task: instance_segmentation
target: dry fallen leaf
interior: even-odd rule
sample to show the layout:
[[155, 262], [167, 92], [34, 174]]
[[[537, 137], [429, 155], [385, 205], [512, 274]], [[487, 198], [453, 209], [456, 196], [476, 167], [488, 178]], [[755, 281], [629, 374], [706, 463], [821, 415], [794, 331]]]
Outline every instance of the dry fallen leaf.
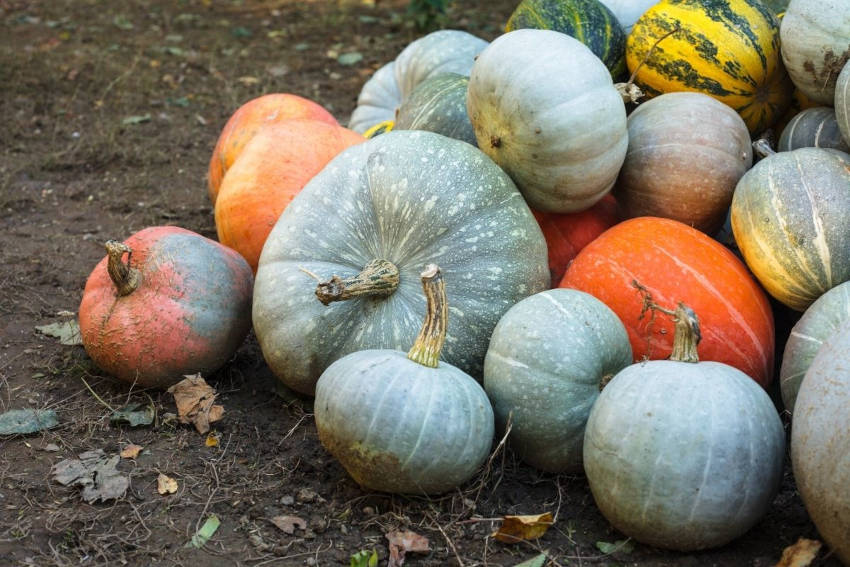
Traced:
[[178, 488], [178, 484], [176, 480], [164, 474], [160, 473], [157, 479], [157, 490], [160, 495], [170, 494], [174, 494]]
[[406, 553], [426, 553], [430, 552], [430, 547], [429, 540], [425, 537], [410, 531], [395, 531], [386, 534], [389, 544], [389, 554], [388, 567], [401, 567], [404, 562]]
[[121, 450], [120, 454], [121, 458], [128, 459], [135, 459], [139, 454], [144, 447], [138, 445], [132, 444], [128, 444]]
[[543, 514], [514, 516], [508, 515], [503, 517], [503, 522], [499, 529], [492, 535], [499, 541], [506, 543], [516, 543], [525, 540], [531, 540], [540, 538], [546, 532], [553, 522], [553, 515], [548, 512]]
[[296, 528], [303, 530], [307, 529], [307, 522], [303, 519], [299, 517], [282, 515], [273, 517], [270, 521], [278, 528], [286, 534], [293, 534]]
[[799, 538], [796, 543], [785, 548], [778, 564], [774, 567], [808, 567], [816, 557], [821, 548], [822, 544], [820, 541], [803, 538]]
[[56, 481], [65, 486], [71, 485], [82, 486], [82, 498], [89, 503], [93, 503], [99, 500], [103, 501], [120, 498], [124, 495], [129, 485], [129, 478], [121, 474], [116, 468], [120, 459], [118, 455], [107, 456], [100, 448], [80, 454], [78, 459], [67, 459], [56, 464], [53, 468], [53, 476]]
[[207, 433], [210, 429], [210, 423], [221, 419], [224, 413], [223, 405], [213, 405], [217, 395], [214, 389], [208, 385], [200, 374], [187, 376], [180, 382], [170, 387], [168, 392], [173, 394], [177, 408], [179, 422], [186, 424], [194, 424], [199, 433]]

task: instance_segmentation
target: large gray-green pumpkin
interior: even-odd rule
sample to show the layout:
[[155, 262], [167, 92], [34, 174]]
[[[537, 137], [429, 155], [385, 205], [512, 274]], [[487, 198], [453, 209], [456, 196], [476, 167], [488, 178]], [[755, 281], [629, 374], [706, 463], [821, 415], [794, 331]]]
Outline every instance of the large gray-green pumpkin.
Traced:
[[[604, 389], [591, 410], [584, 441], [584, 467], [594, 499], [605, 518], [628, 537], [653, 546], [689, 551], [721, 546], [743, 534], [764, 516], [780, 486], [784, 458], [785, 432], [774, 405], [762, 387], [738, 369], [719, 362], [689, 362], [678, 356], [678, 339], [671, 360], [654, 360], [637, 363], [618, 373]], [[678, 318], [676, 333], [678, 338], [682, 319]]]
[[809, 515], [823, 538], [845, 565], [850, 565], [850, 409], [850, 325], [844, 324], [819, 350], [804, 378], [797, 397], [792, 425], [791, 442], [791, 457], [796, 484]]
[[489, 453], [494, 431], [493, 411], [484, 390], [472, 377], [453, 366], [438, 360], [443, 343], [448, 313], [444, 282], [439, 267], [431, 264], [421, 275], [427, 303], [420, 332], [408, 354], [395, 350], [365, 350], [350, 354], [334, 362], [321, 376], [316, 387], [315, 418], [321, 443], [337, 458], [360, 485], [369, 489], [397, 493], [433, 494], [447, 491], [467, 480], [480, 466]]
[[554, 289], [529, 296], [513, 306], [498, 323], [491, 338], [484, 365], [484, 388], [492, 403], [498, 426], [504, 430], [511, 414], [510, 442], [524, 461], [547, 472], [582, 473], [582, 445], [587, 418], [604, 382], [633, 362], [628, 335], [616, 314], [592, 295], [574, 289]]
[[607, 68], [586, 46], [572, 37], [551, 30], [519, 29], [498, 37], [479, 55], [471, 71], [467, 99], [467, 108], [480, 148], [497, 162], [513, 179], [531, 207], [544, 212], [575, 212], [589, 208], [605, 195], [613, 185], [625, 157], [628, 144], [625, 107], [621, 96], [615, 88]]
[[433, 132], [464, 141], [477, 146], [475, 135], [467, 113], [466, 104], [468, 77], [455, 73], [441, 73], [425, 80], [417, 86], [409, 96], [402, 102], [394, 125], [395, 129], [423, 130]]
[[[537, 222], [509, 177], [484, 154], [467, 143], [424, 131], [392, 131], [345, 150], [316, 175], [286, 208], [265, 243], [256, 277], [253, 310], [254, 328], [267, 363], [287, 386], [312, 395], [317, 378], [334, 360], [357, 350], [381, 348], [406, 349], [416, 337], [424, 307], [418, 275], [427, 263], [440, 263], [446, 280], [452, 315], [442, 359], [480, 379], [489, 336], [502, 314], [518, 300], [549, 287], [546, 243]], [[389, 275], [356, 277], [376, 260], [385, 260], [384, 269], [397, 268], [397, 285]], [[377, 294], [357, 296], [341, 302], [333, 299], [365, 288]], [[320, 291], [328, 305], [321, 304], [315, 291]], [[327, 281], [318, 290], [316, 278]]]
[[825, 105], [833, 104], [836, 79], [850, 56], [850, 11], [847, 0], [791, 0], [781, 21], [780, 32], [782, 58], [790, 77], [797, 88], [813, 101]]
[[846, 144], [850, 145], [850, 60], [845, 65], [838, 78], [836, 84], [834, 106], [837, 122], [842, 135]]
[[711, 234], [721, 227], [728, 211], [737, 182], [752, 165], [751, 141], [748, 129], [741, 116], [730, 107], [703, 93], [676, 92], [663, 94], [639, 105], [628, 117], [628, 151], [614, 190], [623, 217], [655, 216], [674, 219]]
[[449, 72], [468, 76], [475, 58], [489, 43], [465, 31], [455, 30], [438, 30], [411, 42], [396, 58], [379, 69], [364, 85], [358, 97], [357, 106], [351, 116], [348, 127], [361, 133], [378, 123], [388, 120], [394, 120], [396, 111], [409, 94], [424, 80], [437, 74]]
[[779, 376], [782, 400], [786, 409], [793, 413], [798, 390], [805, 374], [818, 351], [825, 341], [850, 319], [850, 282], [845, 282], [827, 291], [808, 307], [801, 318], [795, 323], [786, 342]]
[[802, 148], [792, 151], [777, 153], [761, 160], [740, 179], [735, 191], [731, 207], [731, 224], [737, 244], [749, 268], [772, 296], [793, 309], [803, 311], [823, 293], [850, 278], [850, 155], [831, 149]]
[[850, 146], [844, 141], [837, 122], [835, 109], [828, 107], [813, 107], [801, 111], [792, 118], [782, 131], [777, 147], [778, 151], [788, 151], [804, 147], [831, 148], [846, 152], [850, 151]]

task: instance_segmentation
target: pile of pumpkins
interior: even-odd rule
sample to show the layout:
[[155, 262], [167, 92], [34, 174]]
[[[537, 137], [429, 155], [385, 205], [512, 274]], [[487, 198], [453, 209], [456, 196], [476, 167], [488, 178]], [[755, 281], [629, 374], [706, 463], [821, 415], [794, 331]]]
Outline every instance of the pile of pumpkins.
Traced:
[[[292, 94], [269, 94], [242, 105], [225, 125], [209, 163], [209, 186], [219, 243], [174, 227], [153, 227], [107, 247], [108, 254], [89, 278], [79, 313], [84, 342], [92, 359], [108, 373], [143, 386], [165, 387], [189, 372], [212, 372], [234, 354], [252, 325], [268, 365], [286, 386], [315, 399], [315, 420], [321, 442], [365, 489], [428, 495], [451, 490], [472, 477], [488, 456], [495, 436], [503, 434], [525, 462], [544, 471], [585, 473], [599, 510], [620, 532], [647, 544], [685, 551], [721, 546], [744, 533], [764, 516], [779, 488], [785, 453], [786, 430], [766, 390], [773, 378], [776, 334], [772, 303], [803, 313], [787, 341], [780, 372], [782, 399], [792, 416], [791, 453], [797, 485], [816, 526], [840, 559], [850, 564], [850, 378], [845, 356], [850, 346], [850, 50], [850, 4], [845, 0], [523, 0], [492, 44], [463, 31], [441, 30], [415, 40], [364, 85], [347, 128], [317, 103]], [[767, 138], [752, 142], [768, 131], [781, 132], [776, 153]]]

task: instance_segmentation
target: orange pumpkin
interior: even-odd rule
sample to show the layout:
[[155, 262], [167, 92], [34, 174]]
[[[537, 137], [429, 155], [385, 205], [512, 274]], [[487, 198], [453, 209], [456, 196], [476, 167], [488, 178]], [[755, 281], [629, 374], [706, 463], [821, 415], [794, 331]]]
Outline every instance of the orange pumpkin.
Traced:
[[608, 194], [591, 208], [577, 213], [548, 213], [532, 211], [544, 235], [548, 249], [548, 259], [552, 285], [557, 286], [566, 271], [569, 264], [582, 249], [603, 232], [618, 222], [617, 203], [613, 196]]
[[[653, 217], [640, 217], [619, 223], [594, 240], [575, 257], [559, 287], [570, 287], [590, 293], [608, 305], [620, 318], [629, 334], [635, 360], [667, 358], [672, 351], [673, 323], [666, 317], [654, 317], [643, 309], [646, 291], [655, 303], [672, 310], [681, 300], [699, 315], [702, 334], [699, 358], [725, 363], [738, 368], [765, 387], [772, 380], [774, 349], [774, 319], [767, 297], [740, 260], [722, 245], [703, 233], [678, 221]], [[645, 292], [637, 288], [635, 283], [645, 287]]]
[[211, 200], [215, 204], [223, 176], [243, 150], [245, 146], [261, 127], [295, 118], [306, 118], [337, 125], [336, 119], [320, 105], [308, 99], [293, 94], [275, 93], [258, 97], [247, 102], [237, 109], [225, 125], [218, 139], [210, 161], [208, 175], [208, 187]]
[[260, 254], [266, 239], [281, 213], [305, 184], [342, 150], [365, 140], [363, 136], [344, 127], [314, 120], [293, 119], [286, 122], [261, 128], [245, 146], [239, 158], [224, 175], [215, 205], [215, 219], [219, 242], [240, 252], [256, 273]]

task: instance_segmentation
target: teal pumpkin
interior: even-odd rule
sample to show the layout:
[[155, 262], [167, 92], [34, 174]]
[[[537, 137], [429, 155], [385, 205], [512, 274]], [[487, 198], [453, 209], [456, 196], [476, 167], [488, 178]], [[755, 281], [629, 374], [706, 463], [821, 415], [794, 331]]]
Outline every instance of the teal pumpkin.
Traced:
[[398, 111], [394, 126], [395, 129], [422, 130], [433, 132], [464, 141], [477, 146], [474, 130], [467, 114], [466, 101], [468, 77], [457, 73], [442, 73], [422, 81], [402, 103]]
[[510, 415], [511, 432], [508, 440], [523, 460], [544, 471], [578, 473], [582, 472], [582, 445], [587, 417], [605, 382], [632, 362], [632, 352], [627, 332], [615, 313], [603, 303], [589, 294], [573, 289], [553, 289], [530, 296], [513, 306], [498, 323], [491, 338], [484, 365], [484, 387], [492, 403], [498, 426], [504, 431]]
[[836, 116], [836, 111], [829, 107], [813, 107], [801, 111], [792, 118], [782, 131], [777, 147], [778, 151], [788, 151], [804, 147], [830, 148], [850, 153], [850, 146], [843, 139]]
[[836, 82], [834, 105], [837, 123], [846, 144], [850, 145], [850, 60], [844, 66]]
[[573, 37], [588, 47], [606, 66], [615, 80], [625, 78], [626, 72], [625, 49], [626, 35], [615, 14], [603, 3], [597, 0], [522, 0], [510, 17], [505, 28], [506, 33], [518, 29], [546, 29], [560, 32]]

